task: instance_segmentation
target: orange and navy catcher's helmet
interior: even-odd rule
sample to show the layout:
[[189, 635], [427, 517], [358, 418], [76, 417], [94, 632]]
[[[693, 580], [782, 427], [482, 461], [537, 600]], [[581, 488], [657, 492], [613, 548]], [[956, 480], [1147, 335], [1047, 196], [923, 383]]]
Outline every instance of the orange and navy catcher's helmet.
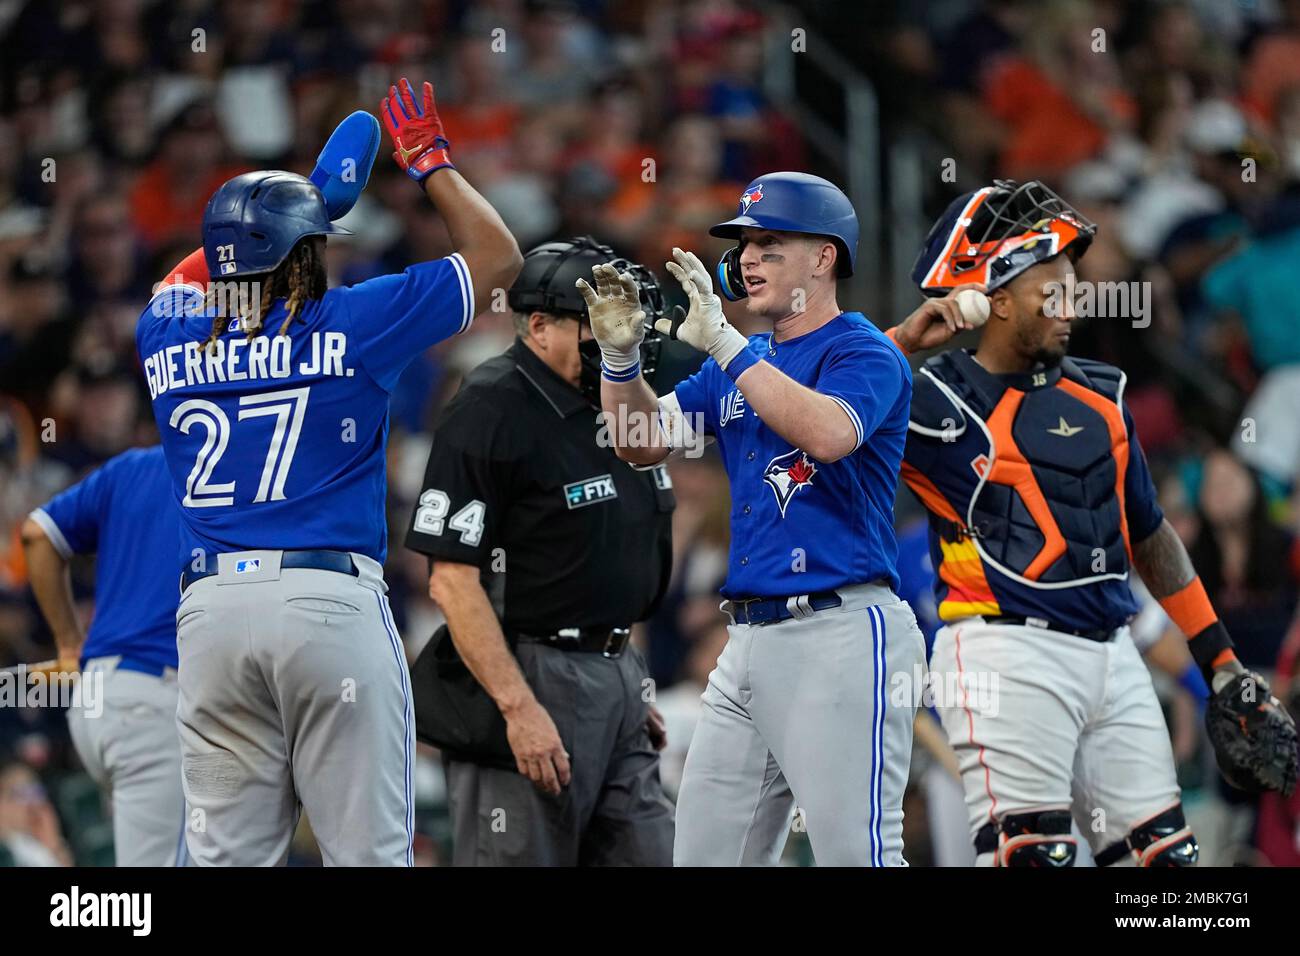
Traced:
[[995, 180], [993, 184], [962, 196], [952, 202], [931, 229], [912, 271], [912, 279], [926, 296], [942, 296], [958, 285], [981, 282], [990, 293], [1031, 267], [1067, 251], [1075, 260], [1087, 250], [1097, 227], [1038, 180], [1019, 183], [1009, 180]]

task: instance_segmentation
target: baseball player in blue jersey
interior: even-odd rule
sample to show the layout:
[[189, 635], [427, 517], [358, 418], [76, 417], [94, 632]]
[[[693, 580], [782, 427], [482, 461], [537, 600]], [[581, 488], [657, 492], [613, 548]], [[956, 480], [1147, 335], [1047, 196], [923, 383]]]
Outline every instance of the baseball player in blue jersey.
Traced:
[[796, 802], [803, 810], [814, 853], [822, 865], [902, 865], [902, 800], [909, 764], [915, 701], [891, 695], [891, 675], [924, 667], [924, 642], [910, 608], [895, 595], [894, 489], [906, 437], [912, 375], [901, 353], [860, 313], [842, 311], [836, 301], [836, 279], [852, 274], [859, 230], [852, 204], [835, 185], [812, 175], [784, 172], [761, 176], [742, 194], [738, 216], [713, 228], [710, 234], [739, 240], [718, 266], [718, 278], [728, 298], [744, 298], [749, 316], [772, 322], [773, 331], [746, 339], [726, 321], [709, 273], [695, 255], [676, 248], [667, 267], [691, 300], [686, 316], [661, 320], [662, 329], [711, 355], [700, 370], [658, 403], [639, 373], [637, 349], [642, 332], [635, 282], [605, 265], [594, 269], [595, 289], [581, 282], [602, 354], [602, 399], [621, 458], [651, 466], [702, 432], [717, 440], [731, 482], [731, 559], [722, 604], [731, 619], [728, 643], [704, 692], [702, 720], [690, 746], [679, 796], [674, 860], [677, 865], [773, 864], [779, 859]]
[[[68, 710], [69, 731], [84, 767], [111, 800], [116, 863], [120, 866], [168, 866], [185, 864], [184, 803], [181, 784], [181, 756], [175, 718], [178, 692], [175, 617], [178, 600], [172, 546], [179, 536], [179, 514], [170, 502], [170, 481], [161, 447], [128, 450], [31, 513], [22, 530], [31, 586], [55, 640], [61, 662], [82, 671], [82, 680], [102, 680], [103, 712], [97, 717], [76, 706]], [[68, 564], [74, 554], [97, 554], [94, 616], [84, 636], [73, 604]]]
[[203, 220], [204, 260], [213, 281], [206, 293], [185, 274], [155, 295], [137, 326], [137, 342], [180, 512], [179, 711], [189, 850], [200, 865], [282, 864], [300, 811], [307, 813], [327, 865], [411, 865], [413, 718], [405, 656], [385, 598], [385, 456], [389, 396], [406, 364], [429, 346], [469, 328], [478, 304], [512, 281], [523, 258], [499, 216], [451, 165], [431, 86], [424, 83], [422, 107], [406, 79], [381, 104], [380, 113], [395, 146], [394, 159], [420, 186], [445, 220], [455, 253], [353, 286], [325, 291], [324, 236], [347, 232], [330, 222], [323, 194], [312, 181], [286, 172], [265, 171], [234, 177], [210, 198]]

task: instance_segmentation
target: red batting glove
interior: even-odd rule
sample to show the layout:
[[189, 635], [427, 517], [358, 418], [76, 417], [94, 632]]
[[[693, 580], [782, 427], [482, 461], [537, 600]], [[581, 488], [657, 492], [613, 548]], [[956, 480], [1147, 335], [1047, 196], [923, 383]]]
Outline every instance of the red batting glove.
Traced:
[[435, 105], [432, 85], [426, 81], [423, 85], [423, 107], [416, 104], [411, 84], [404, 76], [380, 104], [380, 116], [396, 148], [392, 156], [397, 163], [415, 182], [421, 182], [436, 169], [454, 168], [447, 151], [450, 144], [446, 137]]

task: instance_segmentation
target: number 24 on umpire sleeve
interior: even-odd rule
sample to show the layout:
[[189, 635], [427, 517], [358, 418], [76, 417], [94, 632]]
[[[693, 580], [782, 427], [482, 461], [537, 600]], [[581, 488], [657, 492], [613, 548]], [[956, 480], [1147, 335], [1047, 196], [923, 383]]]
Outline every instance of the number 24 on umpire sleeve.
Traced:
[[421, 494], [414, 520], [414, 530], [431, 535], [442, 535], [445, 526], [460, 533], [461, 542], [471, 547], [479, 545], [483, 534], [486, 509], [485, 503], [475, 498], [455, 513], [448, 522], [446, 517], [450, 509], [450, 499], [444, 491], [437, 489], [428, 489]]

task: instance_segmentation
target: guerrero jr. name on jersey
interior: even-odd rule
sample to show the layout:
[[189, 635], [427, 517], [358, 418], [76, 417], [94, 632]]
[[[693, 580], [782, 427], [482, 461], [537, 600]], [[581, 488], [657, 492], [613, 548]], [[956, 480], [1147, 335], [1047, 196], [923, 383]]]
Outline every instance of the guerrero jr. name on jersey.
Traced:
[[[270, 380], [287, 378], [293, 373], [291, 336], [260, 334], [249, 340], [242, 336], [216, 340], [213, 348], [206, 347], [206, 343], [194, 341], [168, 347], [148, 356], [143, 364], [151, 399], [171, 390], [218, 382]], [[348, 339], [343, 332], [312, 332], [308, 357], [298, 363], [297, 372], [303, 376], [328, 376], [353, 377], [354, 369], [344, 365]]]
[[817, 471], [817, 465], [800, 449], [795, 449], [771, 460], [764, 472], [763, 479], [773, 491], [782, 517], [785, 517], [787, 507], [793, 497], [799, 490], [812, 484], [812, 480]]

